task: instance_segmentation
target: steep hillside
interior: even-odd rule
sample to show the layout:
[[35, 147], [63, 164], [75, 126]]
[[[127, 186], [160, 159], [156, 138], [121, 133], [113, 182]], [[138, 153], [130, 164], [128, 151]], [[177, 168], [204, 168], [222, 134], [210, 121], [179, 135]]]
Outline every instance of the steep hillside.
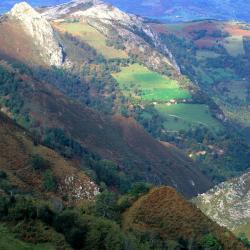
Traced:
[[[40, 145], [36, 144], [28, 132], [15, 124], [8, 118], [0, 112], [0, 168], [2, 176], [0, 184], [2, 189], [8, 192], [14, 192], [18, 189], [26, 193], [39, 194], [43, 197], [53, 198], [54, 197], [64, 197], [65, 201], [78, 201], [82, 199], [93, 199], [98, 193], [98, 188], [85, 174], [82, 170], [78, 169], [76, 165], [71, 162], [64, 159], [52, 150]], [[8, 175], [3, 178], [6, 174]]]
[[[231, 178], [238, 172], [237, 176], [249, 168], [249, 149], [247, 137], [249, 125], [249, 37], [249, 24], [234, 22], [222, 22], [209, 20], [195, 22], [171, 24], [167, 25], [154, 23], [150, 25], [155, 31], [159, 33], [163, 43], [171, 50], [181, 68], [182, 73], [188, 75], [191, 80], [199, 86], [202, 92], [207, 94], [210, 98], [210, 109], [214, 115], [226, 125], [226, 130], [218, 134], [212, 139], [213, 135], [203, 137], [203, 146], [200, 147], [192, 142], [190, 148], [190, 140], [198, 139], [200, 132], [175, 133], [177, 136], [183, 138], [179, 141], [173, 138], [173, 141], [187, 149], [189, 155], [193, 158], [208, 163], [208, 168], [212, 167], [217, 180], [223, 181], [220, 171], [228, 171], [227, 178]], [[178, 109], [170, 110], [173, 115], [189, 113], [189, 118], [200, 113], [197, 108], [197, 112], [189, 112], [185, 105]], [[200, 100], [204, 99], [204, 95], [200, 95]], [[236, 172], [232, 174], [232, 170]], [[179, 121], [176, 126], [180, 124]]]
[[225, 249], [239, 250], [244, 248], [234, 237], [232, 233], [214, 223], [208, 218], [192, 204], [186, 201], [173, 189], [165, 187], [152, 189], [147, 195], [140, 197], [124, 215], [124, 226], [125, 230], [130, 230], [150, 235], [151, 233], [155, 237], [159, 237], [165, 240], [171, 240], [182, 239], [184, 249], [199, 247], [202, 249], [206, 249], [204, 243], [207, 236], [214, 238], [210, 243], [214, 240], [214, 245], [210, 245], [211, 249], [220, 249], [216, 242], [219, 244]]
[[225, 116], [225, 118], [243, 127], [249, 127], [249, 111], [248, 107], [249, 103], [249, 69], [249, 41], [250, 35], [248, 23], [210, 21], [203, 21], [168, 25], [156, 24], [152, 24], [152, 28], [160, 34], [163, 43], [170, 48], [178, 63], [181, 67], [181, 71], [189, 76], [193, 81], [198, 83], [202, 90], [206, 91], [214, 100], [223, 112]]
[[[56, 21], [59, 18], [59, 22], [63, 20], [69, 22], [74, 22], [78, 21], [87, 23], [98, 31], [105, 35], [112, 47], [124, 47], [127, 53], [136, 57], [148, 66], [156, 70], [165, 72], [166, 68], [173, 70], [175, 74], [179, 72], [179, 68], [168, 48], [164, 46], [160, 43], [156, 33], [154, 33], [147, 24], [145, 24], [142, 18], [123, 12], [117, 8], [100, 1], [81, 1], [75, 0], [68, 3], [43, 9], [41, 9], [42, 15], [47, 19]], [[72, 32], [72, 30], [66, 30], [68, 32]]]
[[[132, 117], [138, 122], [154, 137], [161, 141], [172, 142], [178, 147], [183, 148], [190, 157], [201, 162], [198, 166], [202, 171], [216, 182], [222, 181], [243, 172], [249, 165], [247, 160], [248, 148], [237, 138], [231, 139], [232, 133], [224, 127], [225, 117], [218, 105], [195, 84], [179, 73], [179, 68], [170, 52], [169, 47], [176, 53], [176, 48], [180, 48], [179, 52], [183, 51], [178, 44], [162, 42], [162, 33], [153, 25], [145, 23], [144, 19], [136, 16], [127, 14], [114, 7], [99, 1], [73, 1], [67, 4], [39, 9], [40, 15], [24, 3], [15, 6], [11, 12], [4, 16], [1, 25], [3, 32], [7, 37], [0, 39], [3, 58], [13, 63], [13, 59], [29, 64], [32, 74], [31, 78], [36, 78], [40, 82], [45, 82], [55, 86], [67, 96], [107, 114], [121, 114], [127, 117]], [[42, 23], [36, 31], [34, 41], [39, 45], [46, 29], [50, 30], [50, 37], [62, 50], [64, 60], [62, 66], [48, 68], [48, 63], [44, 67], [40, 67], [48, 51], [45, 43], [38, 47], [43, 51], [39, 53], [30, 42], [31, 33], [27, 33], [26, 26], [30, 21], [34, 24]], [[32, 18], [22, 12], [25, 8], [38, 18]], [[10, 16], [12, 12], [20, 18], [20, 25]], [[153, 173], [150, 177], [154, 182], [161, 183], [158, 179]], [[186, 68], [186, 62], [180, 61], [180, 65]], [[22, 123], [25, 124], [25, 119], [20, 118]], [[24, 32], [17, 32], [16, 27]], [[189, 60], [188, 67], [193, 66]], [[190, 78], [196, 76], [190, 73]], [[36, 117], [41, 116], [37, 111]], [[175, 55], [179, 61], [179, 57]]]
[[[25, 74], [21, 74], [16, 71], [5, 66], [1, 66], [3, 78], [9, 79], [6, 85], [2, 85], [1, 96], [6, 113], [10, 112], [12, 116], [25, 126], [32, 130], [35, 130], [44, 137], [48, 128], [60, 128], [68, 135], [78, 142], [85, 148], [97, 153], [103, 158], [115, 161], [119, 168], [134, 180], [142, 180], [156, 184], [167, 184], [176, 188], [185, 195], [189, 197], [207, 190], [210, 185], [209, 181], [199, 172], [193, 161], [177, 151], [168, 148], [155, 140], [148, 134], [131, 118], [104, 116], [97, 112], [69, 99], [49, 84], [35, 80]], [[8, 89], [8, 84], [15, 84], [16, 87], [15, 91]]]
[[247, 234], [245, 235], [250, 239], [249, 229], [250, 219], [250, 206], [249, 202], [250, 192], [250, 173], [247, 173], [242, 176], [223, 183], [213, 188], [206, 193], [201, 195], [194, 199], [195, 204], [209, 217], [221, 225], [229, 229], [238, 234], [242, 232]]

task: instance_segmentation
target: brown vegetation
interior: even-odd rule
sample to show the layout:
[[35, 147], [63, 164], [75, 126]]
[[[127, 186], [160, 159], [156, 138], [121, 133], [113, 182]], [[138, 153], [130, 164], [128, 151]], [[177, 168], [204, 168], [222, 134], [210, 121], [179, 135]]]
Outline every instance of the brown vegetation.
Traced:
[[135, 230], [143, 232], [148, 232], [153, 231], [159, 233], [163, 239], [170, 240], [174, 240], [182, 238], [189, 241], [198, 240], [205, 234], [211, 233], [218, 239], [225, 249], [230, 250], [238, 250], [245, 249], [243, 245], [237, 241], [232, 233], [218, 225], [209, 219], [191, 203], [183, 199], [174, 189], [165, 187], [151, 189], [150, 193], [140, 198], [124, 215], [124, 226], [125, 230]]
[[[42, 194], [42, 192], [46, 196], [60, 196], [65, 198], [68, 200], [93, 199], [96, 188], [95, 184], [91, 182], [89, 178], [71, 162], [65, 160], [55, 152], [47, 148], [40, 145], [36, 145], [28, 132], [14, 124], [11, 120], [1, 113], [0, 114], [0, 170], [5, 171], [7, 174], [10, 181], [11, 185], [15, 186], [25, 192], [28, 192]], [[32, 167], [31, 159], [33, 155], [38, 155], [48, 162], [48, 168], [54, 176], [58, 186], [56, 190], [49, 194], [44, 190], [43, 183], [43, 176], [46, 169], [36, 170]], [[82, 187], [82, 192], [78, 193], [80, 186]], [[73, 178], [74, 181], [68, 182], [69, 178]]]

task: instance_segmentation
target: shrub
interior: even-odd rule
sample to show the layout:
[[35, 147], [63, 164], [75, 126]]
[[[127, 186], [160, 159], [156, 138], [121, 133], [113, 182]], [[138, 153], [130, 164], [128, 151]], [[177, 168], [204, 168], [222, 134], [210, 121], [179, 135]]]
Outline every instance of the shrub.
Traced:
[[220, 243], [213, 234], [208, 234], [204, 236], [203, 237], [200, 242], [200, 247], [201, 245], [202, 250], [221, 250], [223, 249]]
[[37, 213], [36, 208], [33, 201], [29, 199], [23, 198], [19, 198], [15, 203], [9, 210], [9, 218], [12, 220], [19, 220], [28, 219], [32, 219], [36, 218]]
[[56, 191], [57, 187], [57, 182], [55, 178], [50, 170], [48, 170], [44, 173], [43, 178], [43, 187], [46, 192], [51, 192]]
[[40, 204], [37, 208], [37, 215], [38, 219], [42, 220], [45, 223], [49, 225], [50, 225], [54, 222], [53, 221], [55, 215], [53, 211], [51, 210], [47, 204]]
[[101, 249], [106, 250], [117, 250], [124, 249], [124, 237], [119, 226], [112, 222], [104, 219], [98, 218], [92, 218], [92, 221], [90, 222], [89, 229], [87, 233], [86, 238], [85, 249], [88, 250], [97, 250]]
[[148, 193], [151, 187], [151, 185], [147, 183], [141, 182], [137, 182], [139, 183], [135, 183], [130, 190], [129, 193], [130, 194], [135, 197], [138, 197], [144, 194]]
[[30, 160], [31, 165], [34, 170], [45, 170], [50, 167], [49, 161], [45, 160], [44, 158], [37, 154], [35, 155], [33, 155]]
[[79, 221], [79, 216], [80, 216], [76, 211], [72, 210], [66, 210], [61, 213], [62, 214], [57, 215], [54, 222], [54, 226], [57, 231], [64, 234], [69, 230], [77, 225]]
[[4, 216], [8, 215], [9, 199], [6, 197], [1, 196], [0, 199], [0, 218], [4, 217]]
[[117, 197], [115, 193], [107, 191], [105, 191], [103, 192], [97, 196], [96, 203], [96, 214], [97, 216], [104, 217], [108, 219], [116, 219], [118, 218], [118, 214], [117, 209], [118, 211], [117, 204]]
[[7, 175], [5, 171], [1, 170], [0, 171], [0, 179], [6, 179], [7, 177]]
[[250, 242], [244, 233], [240, 233], [238, 236], [238, 238], [245, 246], [250, 248]]

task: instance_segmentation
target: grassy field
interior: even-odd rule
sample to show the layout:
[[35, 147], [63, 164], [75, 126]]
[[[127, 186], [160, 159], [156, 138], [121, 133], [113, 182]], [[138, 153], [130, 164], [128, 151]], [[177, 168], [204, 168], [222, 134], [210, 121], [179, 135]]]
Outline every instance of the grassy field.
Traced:
[[86, 23], [81, 22], [71, 23], [66, 22], [62, 22], [62, 23], [56, 25], [61, 31], [68, 32], [72, 34], [80, 37], [83, 41], [87, 43], [108, 59], [113, 58], [128, 58], [128, 56], [126, 52], [125, 51], [116, 49], [112, 47], [107, 46], [106, 43], [106, 37], [94, 28]]
[[228, 53], [232, 56], [244, 55], [245, 51], [244, 50], [243, 41], [243, 37], [241, 36], [232, 36], [227, 38], [226, 38], [224, 43], [224, 47], [227, 49]]
[[241, 233], [244, 233], [248, 239], [249, 241], [250, 239], [250, 221], [249, 223], [242, 225], [236, 228], [234, 232], [237, 236], [238, 235]]
[[168, 106], [162, 104], [160, 105], [156, 105], [156, 108], [163, 117], [166, 118], [165, 128], [170, 131], [177, 131], [183, 129], [185, 130], [198, 125], [202, 125], [216, 130], [220, 129], [220, 125], [218, 121], [214, 118], [212, 116], [209, 110], [208, 106], [199, 104], [179, 104]]
[[150, 70], [143, 66], [138, 64], [134, 64], [127, 67], [122, 68], [121, 72], [113, 74], [113, 75], [118, 82], [123, 93], [127, 96], [132, 93], [132, 97], [136, 98], [142, 101], [153, 102], [166, 102], [172, 99], [179, 99], [190, 98], [190, 95], [188, 91], [180, 88], [177, 81], [168, 78]]
[[196, 56], [197, 59], [200, 60], [204, 60], [210, 58], [216, 58], [220, 55], [217, 53], [212, 51], [206, 50], [198, 50]]
[[202, 80], [202, 83], [208, 85], [212, 85], [219, 82], [226, 81], [231, 81], [235, 79], [237, 79], [237, 77], [232, 69], [228, 68], [205, 68], [205, 66], [201, 67], [194, 67], [196, 74], [198, 74]]
[[226, 88], [227, 90], [227, 92], [226, 92], [229, 97], [233, 99], [236, 98], [240, 99], [242, 101], [246, 101], [247, 97], [247, 90], [248, 84], [246, 81], [240, 80], [230, 80], [225, 82], [221, 82], [219, 85], [220, 89]]
[[0, 224], [0, 250], [46, 250], [53, 250], [57, 249], [49, 244], [39, 244], [33, 245], [35, 244], [29, 244], [24, 242], [17, 239], [16, 239], [14, 234], [8, 231], [8, 230], [4, 225]]

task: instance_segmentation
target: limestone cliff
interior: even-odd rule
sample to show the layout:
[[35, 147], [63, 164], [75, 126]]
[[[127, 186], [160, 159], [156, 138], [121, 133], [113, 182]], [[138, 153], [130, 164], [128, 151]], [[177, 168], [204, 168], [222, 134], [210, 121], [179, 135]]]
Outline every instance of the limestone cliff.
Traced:
[[7, 15], [9, 18], [13, 19], [19, 23], [23, 27], [25, 32], [29, 35], [40, 53], [40, 55], [44, 62], [49, 65], [62, 66], [64, 59], [63, 52], [62, 48], [56, 38], [55, 32], [49, 22], [36, 11], [29, 5], [25, 2], [22, 2], [15, 5], [12, 9]]

